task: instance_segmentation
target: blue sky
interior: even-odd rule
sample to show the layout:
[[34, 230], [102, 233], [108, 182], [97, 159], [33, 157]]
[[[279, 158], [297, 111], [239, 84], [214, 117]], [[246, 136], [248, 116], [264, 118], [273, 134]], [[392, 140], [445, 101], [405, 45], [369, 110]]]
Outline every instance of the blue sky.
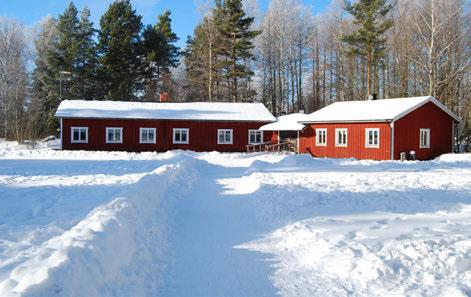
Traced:
[[[156, 21], [156, 17], [166, 9], [170, 9], [172, 13], [172, 17], [173, 21], [172, 25], [174, 30], [180, 38], [178, 45], [183, 46], [187, 35], [191, 35], [199, 17], [194, 0], [132, 0], [133, 7], [142, 15], [144, 24], [154, 24]], [[0, 15], [16, 19], [27, 25], [33, 25], [48, 15], [56, 16], [63, 12], [69, 1], [47, 0], [0, 0]], [[97, 28], [100, 16], [104, 13], [108, 6], [114, 0], [75, 0], [74, 3], [81, 10], [85, 5], [91, 10], [91, 18]], [[324, 11], [330, 0], [302, 0], [306, 5], [310, 6], [315, 13]], [[269, 0], [259, 0], [261, 9], [264, 10], [268, 7]]]

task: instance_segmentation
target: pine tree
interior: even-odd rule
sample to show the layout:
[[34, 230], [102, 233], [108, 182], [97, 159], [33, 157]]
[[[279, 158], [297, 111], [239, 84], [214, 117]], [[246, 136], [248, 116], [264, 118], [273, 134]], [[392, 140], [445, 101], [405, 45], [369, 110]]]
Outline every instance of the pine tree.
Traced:
[[171, 67], [175, 67], [178, 65], [178, 61], [180, 54], [179, 48], [173, 44], [179, 40], [176, 34], [172, 31], [171, 26], [171, 21], [172, 21], [170, 17], [171, 13], [168, 9], [162, 15], [158, 16], [158, 21], [156, 25], [156, 31], [164, 37], [166, 44], [165, 50], [165, 54], [162, 58], [162, 66], [166, 71]]
[[75, 80], [71, 79], [68, 75], [73, 75], [77, 55], [79, 50], [77, 41], [78, 27], [79, 22], [78, 17], [78, 11], [74, 4], [70, 2], [63, 14], [59, 15], [54, 30], [55, 36], [50, 36], [49, 44], [41, 55], [44, 60], [38, 61], [40, 64], [34, 75], [37, 77], [36, 82], [38, 84], [35, 88], [40, 96], [45, 95], [43, 103], [46, 120], [46, 129], [49, 133], [54, 134], [59, 125], [54, 115], [61, 100], [65, 98], [74, 98], [78, 95]]
[[348, 0], [345, 0], [345, 10], [351, 14], [354, 18], [354, 24], [359, 28], [351, 34], [342, 36], [342, 40], [349, 44], [352, 52], [361, 56], [366, 57], [367, 63], [367, 95], [372, 94], [372, 67], [376, 65], [379, 59], [383, 57], [385, 52], [385, 44], [386, 40], [384, 34], [393, 24], [391, 20], [386, 18], [393, 6], [388, 4], [386, 0], [359, 0], [353, 3]]
[[28, 107], [28, 111], [30, 120], [29, 129], [31, 137], [35, 138], [49, 134], [55, 133], [56, 123], [53, 116], [57, 105], [58, 92], [57, 87], [58, 87], [55, 75], [48, 66], [47, 59], [48, 53], [54, 50], [57, 43], [57, 21], [51, 17], [46, 19], [41, 26], [41, 30], [35, 41], [35, 45], [36, 53], [34, 62], [35, 66], [32, 75], [32, 92], [31, 101]]
[[[78, 56], [79, 48], [77, 40], [78, 38], [78, 30], [79, 26], [78, 11], [75, 5], [71, 1], [63, 14], [58, 17], [57, 28], [57, 44], [47, 52], [47, 66], [54, 76], [56, 81], [55, 85], [57, 86], [57, 96], [52, 96], [51, 100], [54, 100], [51, 104], [57, 107], [59, 101], [65, 98], [77, 98], [78, 90], [75, 80], [65, 78], [71, 78], [67, 75], [73, 75], [75, 66], [76, 58]], [[69, 73], [65, 75], [64, 73]]]
[[158, 21], [155, 26], [147, 25], [143, 32], [143, 45], [145, 56], [145, 62], [146, 66], [145, 73], [146, 82], [145, 95], [146, 99], [158, 98], [158, 93], [162, 91], [171, 92], [171, 88], [169, 88], [170, 68], [178, 66], [178, 60], [180, 55], [179, 48], [173, 44], [179, 39], [171, 28], [171, 24], [170, 11], [166, 10], [162, 15], [158, 16]]
[[99, 86], [97, 73], [98, 61], [96, 45], [94, 38], [95, 31], [93, 27], [93, 23], [90, 22], [90, 12], [88, 8], [84, 8], [81, 13], [81, 14], [78, 26], [77, 44], [78, 50], [73, 71], [74, 83], [76, 86], [76, 98], [80, 98], [88, 100], [100, 98], [101, 90]]
[[99, 75], [102, 81], [102, 87], [105, 93], [105, 98], [113, 100], [131, 100], [135, 99], [142, 88], [142, 73], [141, 40], [140, 32], [142, 27], [141, 18], [132, 7], [129, 0], [117, 0], [111, 4], [105, 14], [101, 17], [100, 24], [99, 42], [98, 44], [100, 68]]
[[254, 17], [247, 17], [243, 9], [242, 0], [218, 0], [214, 11], [216, 23], [219, 31], [224, 38], [223, 42], [226, 44], [221, 53], [225, 60], [224, 64], [227, 71], [226, 78], [227, 76], [231, 100], [235, 102], [239, 101], [238, 86], [238, 79], [245, 78], [252, 76], [253, 72], [247, 67], [245, 61], [254, 60], [252, 39], [261, 33], [260, 31], [253, 31], [249, 29], [254, 21]]

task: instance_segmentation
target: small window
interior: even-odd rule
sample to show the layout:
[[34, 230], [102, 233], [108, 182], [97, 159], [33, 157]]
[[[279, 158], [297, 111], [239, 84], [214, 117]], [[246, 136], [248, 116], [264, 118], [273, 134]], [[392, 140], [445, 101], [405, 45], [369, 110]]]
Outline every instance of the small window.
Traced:
[[88, 127], [71, 127], [71, 143], [88, 143]]
[[335, 142], [336, 142], [335, 146], [340, 147], [346, 147], [347, 145], [347, 139], [348, 129], [344, 128], [340, 128], [342, 129], [335, 129], [335, 134], [336, 132], [335, 138]]
[[220, 144], [233, 144], [233, 130], [231, 129], [218, 129], [218, 138], [217, 143]]
[[327, 144], [327, 129], [325, 128], [319, 128], [321, 129], [316, 129], [316, 146], [326, 146]]
[[263, 131], [257, 130], [249, 130], [249, 144], [259, 144], [263, 142]]
[[109, 127], [107, 128], [106, 129], [106, 143], [122, 143], [122, 138], [123, 134], [122, 132], [123, 128], [119, 127]]
[[372, 128], [370, 128], [368, 129], [369, 128], [365, 129], [365, 146], [368, 148], [379, 148], [379, 142], [380, 132], [379, 128], [370, 129]]
[[156, 128], [140, 128], [140, 143], [143, 144], [155, 144], [156, 142]]
[[420, 148], [430, 148], [430, 129], [426, 128], [428, 129], [420, 129]]
[[189, 142], [189, 129], [187, 128], [174, 128], [173, 131], [173, 143], [176, 144], [188, 144]]

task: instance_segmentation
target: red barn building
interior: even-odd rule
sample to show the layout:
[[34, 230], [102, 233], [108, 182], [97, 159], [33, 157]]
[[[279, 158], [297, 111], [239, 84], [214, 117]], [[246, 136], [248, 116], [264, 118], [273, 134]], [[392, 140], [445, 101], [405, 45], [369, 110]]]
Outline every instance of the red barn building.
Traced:
[[272, 135], [258, 130], [262, 125], [275, 121], [274, 117], [262, 103], [214, 103], [202, 102], [180, 103], [169, 102], [151, 103], [137, 102], [66, 100], [61, 102], [55, 116], [60, 119], [61, 137], [61, 148], [67, 150], [82, 150], [131, 151], [135, 152], [148, 151], [155, 151], [160, 152], [177, 149], [200, 151], [243, 152], [248, 144], [255, 144], [270, 141]]
[[405, 152], [409, 158], [414, 151], [417, 159], [422, 160], [432, 159], [442, 154], [452, 152], [453, 148], [454, 126], [461, 120], [437, 100], [432, 97], [419, 97], [362, 101], [346, 101], [334, 103], [309, 115], [308, 119], [301, 122], [306, 125], [300, 134], [299, 144], [300, 152], [308, 152], [317, 157], [348, 158], [382, 160], [395, 160], [400, 159], [400, 154]]

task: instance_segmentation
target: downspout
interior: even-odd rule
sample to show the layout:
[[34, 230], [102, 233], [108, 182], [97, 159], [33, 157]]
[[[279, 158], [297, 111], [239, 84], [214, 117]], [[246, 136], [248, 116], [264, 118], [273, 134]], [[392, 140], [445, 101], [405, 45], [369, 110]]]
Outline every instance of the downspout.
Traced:
[[393, 120], [390, 124], [391, 129], [390, 132], [390, 155], [391, 153], [390, 159], [393, 160], [394, 160], [394, 122]]

